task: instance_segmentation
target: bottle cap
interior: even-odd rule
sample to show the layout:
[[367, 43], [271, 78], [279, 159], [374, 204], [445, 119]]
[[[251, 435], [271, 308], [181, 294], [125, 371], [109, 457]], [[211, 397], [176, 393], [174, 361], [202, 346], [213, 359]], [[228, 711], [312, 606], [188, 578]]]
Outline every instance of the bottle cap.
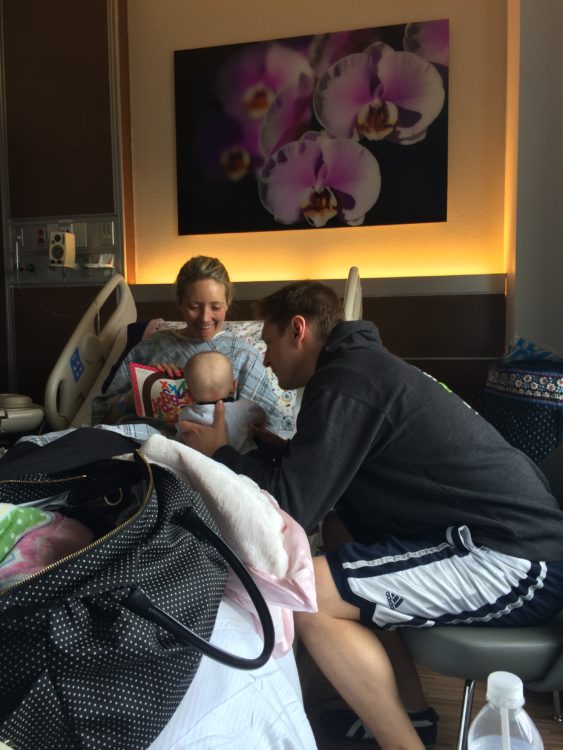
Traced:
[[523, 682], [517, 675], [503, 671], [492, 672], [488, 677], [486, 698], [489, 702], [496, 707], [501, 708], [505, 707], [511, 709], [515, 709], [524, 705]]

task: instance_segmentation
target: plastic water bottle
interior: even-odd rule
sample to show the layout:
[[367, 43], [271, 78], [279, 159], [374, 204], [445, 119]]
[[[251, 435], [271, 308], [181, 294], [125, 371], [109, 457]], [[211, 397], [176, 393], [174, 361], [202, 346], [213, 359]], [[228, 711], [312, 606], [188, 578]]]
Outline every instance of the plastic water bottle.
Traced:
[[523, 708], [524, 700], [522, 679], [509, 672], [498, 671], [490, 674], [487, 681], [487, 703], [476, 716], [470, 727], [468, 737], [468, 750], [543, 750], [544, 746], [535, 724]]

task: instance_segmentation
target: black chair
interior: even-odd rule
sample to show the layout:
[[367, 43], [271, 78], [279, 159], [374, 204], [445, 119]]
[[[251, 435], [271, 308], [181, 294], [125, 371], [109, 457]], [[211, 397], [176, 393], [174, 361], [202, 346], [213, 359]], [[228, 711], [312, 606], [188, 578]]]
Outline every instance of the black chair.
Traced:
[[[522, 679], [527, 689], [544, 692], [553, 692], [555, 705], [555, 720], [562, 721], [559, 691], [563, 691], [563, 611], [547, 624], [522, 628], [496, 628], [460, 626], [437, 626], [426, 629], [406, 628], [401, 630], [403, 640], [417, 662], [439, 673], [465, 680], [457, 744], [455, 750], [466, 750], [475, 684], [479, 680], [485, 680], [491, 672], [499, 670], [515, 673]], [[563, 443], [542, 460], [540, 467], [548, 479], [553, 493], [563, 508]]]

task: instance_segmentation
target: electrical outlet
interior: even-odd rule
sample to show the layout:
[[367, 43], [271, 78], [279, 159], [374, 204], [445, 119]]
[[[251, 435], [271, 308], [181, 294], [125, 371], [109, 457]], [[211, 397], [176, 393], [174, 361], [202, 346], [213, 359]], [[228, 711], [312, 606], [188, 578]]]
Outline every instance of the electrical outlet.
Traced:
[[106, 221], [101, 223], [101, 245], [107, 246], [114, 245], [114, 221]]
[[44, 249], [47, 245], [47, 234], [46, 229], [43, 225], [42, 227], [37, 227], [35, 231], [35, 244], [38, 249]]

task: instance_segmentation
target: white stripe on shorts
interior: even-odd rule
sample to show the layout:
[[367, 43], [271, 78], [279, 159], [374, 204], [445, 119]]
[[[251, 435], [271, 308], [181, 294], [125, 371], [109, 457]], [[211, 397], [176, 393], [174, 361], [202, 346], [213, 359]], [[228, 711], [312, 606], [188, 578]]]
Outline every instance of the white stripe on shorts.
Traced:
[[[348, 570], [347, 581], [352, 592], [366, 601], [376, 605], [372, 619], [376, 626], [389, 629], [408, 624], [423, 627], [445, 621], [449, 624], [484, 622], [503, 616], [533, 597], [535, 591], [542, 587], [547, 569], [545, 563], [538, 564], [538, 574], [530, 577], [531, 563], [527, 560], [507, 555], [487, 548], [474, 546], [468, 527], [452, 529], [465, 548], [460, 555], [455, 549], [452, 555], [446, 552], [453, 546], [446, 543], [397, 555], [391, 555], [374, 560], [359, 560], [343, 563], [343, 568]], [[517, 596], [510, 596], [528, 577], [529, 579]], [[385, 566], [392, 569], [377, 571]], [[509, 597], [503, 604], [503, 597]]]

